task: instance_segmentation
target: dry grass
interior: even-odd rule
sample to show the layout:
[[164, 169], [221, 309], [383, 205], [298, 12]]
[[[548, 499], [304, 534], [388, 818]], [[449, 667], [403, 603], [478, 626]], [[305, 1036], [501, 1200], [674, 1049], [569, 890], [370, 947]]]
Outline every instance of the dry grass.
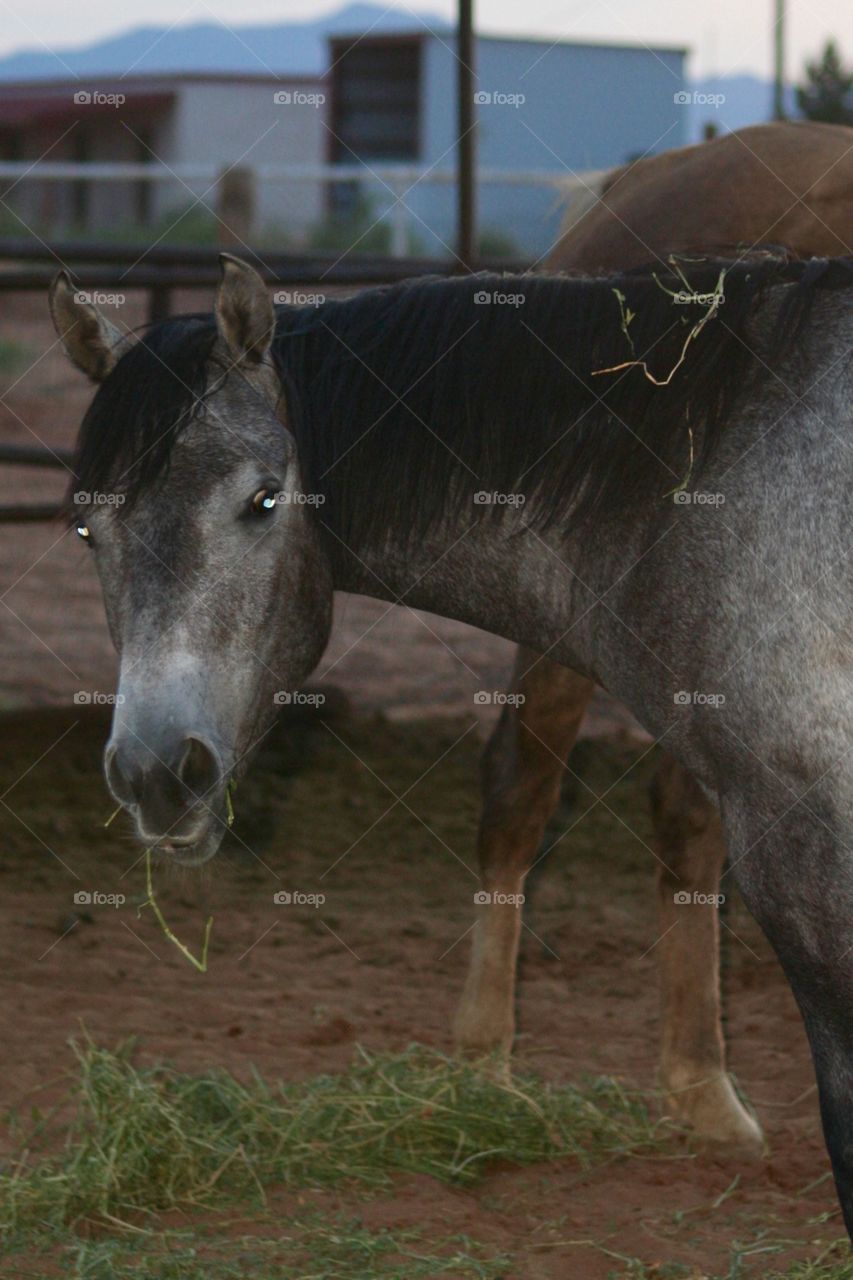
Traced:
[[76, 1047], [80, 1073], [78, 1106], [61, 1158], [23, 1159], [0, 1179], [0, 1224], [10, 1234], [40, 1224], [63, 1228], [87, 1219], [138, 1221], [141, 1215], [187, 1205], [210, 1206], [236, 1195], [263, 1201], [265, 1187], [275, 1183], [319, 1187], [346, 1179], [381, 1188], [395, 1172], [421, 1173], [451, 1183], [472, 1183], [498, 1160], [520, 1164], [571, 1157], [585, 1167], [614, 1157], [665, 1149], [672, 1131], [611, 1080], [597, 1079], [582, 1087], [545, 1085], [530, 1077], [505, 1086], [481, 1070], [417, 1047], [398, 1055], [374, 1057], [363, 1052], [347, 1074], [318, 1076], [297, 1084], [269, 1084], [255, 1074], [246, 1084], [221, 1070], [190, 1077], [163, 1066], [137, 1068], [126, 1053], [111, 1053], [88, 1042]]

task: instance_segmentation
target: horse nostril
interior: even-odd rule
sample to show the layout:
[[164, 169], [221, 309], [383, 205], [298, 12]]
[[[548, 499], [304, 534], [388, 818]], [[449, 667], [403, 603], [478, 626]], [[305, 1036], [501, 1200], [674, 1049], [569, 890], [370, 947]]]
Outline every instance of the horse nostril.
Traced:
[[201, 797], [218, 782], [220, 774], [219, 762], [213, 750], [199, 738], [189, 737], [186, 741], [186, 746], [177, 771], [180, 781], [197, 796]]
[[107, 747], [105, 755], [105, 774], [108, 785], [114, 796], [124, 805], [132, 804], [135, 799], [132, 785], [121, 769], [117, 746], [112, 744]]
[[133, 810], [141, 834], [148, 839], [152, 833], [170, 832], [177, 837], [185, 834], [182, 827], [196, 811], [207, 807], [206, 800], [216, 788], [224, 774], [216, 751], [200, 738], [190, 735], [167, 744], [148, 734], [154, 745], [143, 742], [141, 735], [131, 732], [128, 738], [118, 737], [108, 745], [104, 760], [105, 775], [112, 793], [123, 807]]

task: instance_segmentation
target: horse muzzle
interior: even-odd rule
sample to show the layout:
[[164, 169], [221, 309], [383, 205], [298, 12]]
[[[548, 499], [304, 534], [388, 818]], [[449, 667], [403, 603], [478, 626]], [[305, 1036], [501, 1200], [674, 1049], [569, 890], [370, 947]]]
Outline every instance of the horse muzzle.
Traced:
[[190, 734], [170, 740], [154, 739], [148, 734], [143, 738], [125, 723], [109, 742], [105, 754], [105, 775], [111, 791], [116, 800], [133, 815], [139, 839], [182, 864], [195, 865], [206, 860], [215, 853], [227, 825], [224, 815], [227, 778], [220, 755], [210, 740], [199, 734]]

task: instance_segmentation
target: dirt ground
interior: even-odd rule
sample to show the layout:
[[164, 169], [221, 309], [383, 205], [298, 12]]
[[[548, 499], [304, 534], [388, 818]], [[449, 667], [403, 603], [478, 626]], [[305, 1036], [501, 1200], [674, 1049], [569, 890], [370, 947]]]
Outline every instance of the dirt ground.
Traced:
[[[104, 830], [110, 804], [97, 770], [108, 718], [102, 708], [83, 707], [13, 713], [3, 723], [0, 985], [7, 1027], [0, 1048], [0, 1102], [19, 1111], [59, 1101], [72, 1060], [67, 1041], [83, 1029], [110, 1048], [132, 1036], [141, 1062], [165, 1057], [187, 1072], [219, 1065], [243, 1075], [254, 1064], [268, 1077], [298, 1078], [345, 1067], [359, 1043], [374, 1051], [396, 1051], [413, 1041], [449, 1051], [450, 1021], [464, 975], [475, 882], [470, 866], [478, 798], [471, 782], [478, 752], [473, 719], [397, 722], [340, 713], [317, 721], [286, 719], [237, 794], [237, 823], [224, 851], [205, 875], [158, 872], [157, 897], [175, 933], [197, 952], [206, 916], [214, 915], [209, 972], [198, 975], [168, 943], [149, 910], [137, 911], [146, 894], [139, 854], [121, 820]], [[680, 1147], [673, 1155], [619, 1161], [585, 1174], [573, 1159], [525, 1168], [499, 1167], [474, 1189], [454, 1190], [424, 1177], [399, 1177], [393, 1195], [365, 1200], [358, 1190], [310, 1193], [308, 1203], [319, 1210], [357, 1212], [369, 1226], [417, 1227], [437, 1235], [466, 1234], [514, 1257], [511, 1280], [600, 1280], [622, 1274], [619, 1257], [700, 1268], [694, 1274], [727, 1274], [734, 1242], [746, 1252], [773, 1240], [777, 1266], [842, 1234], [821, 1139], [810, 1062], [798, 1013], [774, 957], [740, 903], [732, 900], [725, 922], [725, 981], [732, 1069], [767, 1131], [769, 1155], [752, 1161]], [[653, 867], [643, 795], [654, 761], [629, 745], [580, 744], [571, 766], [581, 780], [569, 786], [548, 838], [555, 845], [530, 884], [520, 967], [518, 1065], [555, 1081], [605, 1073], [646, 1094], [654, 1112], [657, 1017]], [[275, 892], [325, 895], [320, 906], [276, 905]], [[121, 906], [74, 903], [79, 891], [126, 896]], [[578, 821], [590, 800], [615, 782], [607, 801]], [[761, 1254], [741, 1275], [763, 1275], [769, 1259]], [[391, 798], [411, 787], [403, 807]]]
[[[502, 689], [511, 663], [511, 646], [465, 627], [401, 608], [376, 623], [386, 606], [357, 598], [342, 599], [320, 679], [342, 691], [325, 721], [287, 720], [239, 797], [237, 826], [224, 853], [204, 876], [169, 881], [162, 890], [172, 926], [191, 943], [209, 910], [215, 915], [210, 972], [199, 976], [170, 948], [149, 914], [136, 917], [144, 886], [136, 848], [121, 821], [103, 830], [110, 805], [98, 769], [108, 721], [102, 707], [73, 704], [75, 694], [111, 691], [115, 669], [95, 578], [85, 547], [58, 526], [20, 526], [0, 532], [0, 700], [7, 709], [0, 746], [1, 979], [6, 1031], [0, 1043], [0, 1102], [5, 1110], [57, 1097], [72, 1061], [66, 1041], [82, 1027], [105, 1045], [135, 1035], [143, 1060], [166, 1056], [184, 1071], [217, 1065], [290, 1077], [338, 1069], [350, 1060], [355, 1043], [393, 1051], [414, 1040], [449, 1050], [451, 1015], [463, 981], [472, 908], [477, 752], [493, 709], [474, 704], [474, 691]], [[766, 1129], [770, 1154], [752, 1162], [682, 1149], [676, 1158], [624, 1161], [585, 1175], [574, 1162], [495, 1171], [475, 1190], [453, 1190], [423, 1178], [399, 1178], [394, 1196], [357, 1203], [366, 1223], [465, 1233], [515, 1257], [513, 1280], [604, 1280], [630, 1258], [727, 1273], [733, 1241], [750, 1250], [762, 1237], [791, 1243], [771, 1258], [777, 1266], [842, 1234], [820, 1134], [812, 1071], [799, 1015], [774, 957], [740, 903], [733, 899], [727, 919], [725, 979], [732, 1068]], [[653, 761], [648, 755], [620, 786], [627, 823], [598, 804], [544, 863], [531, 888], [521, 957], [519, 1062], [553, 1080], [607, 1072], [654, 1097], [657, 1020], [653, 872], [643, 791]], [[20, 345], [22, 360], [0, 402], [0, 439], [69, 446], [88, 393], [54, 346], [42, 299], [33, 296], [6, 310], [1, 335]], [[598, 794], [645, 753], [647, 742], [625, 712], [598, 698], [574, 767]], [[65, 485], [60, 473], [5, 470], [0, 475], [0, 500], [53, 500]], [[323, 908], [277, 907], [271, 897], [281, 889], [325, 893]], [[549, 839], [557, 839], [579, 813], [578, 783], [571, 785]], [[125, 894], [121, 908], [74, 904], [79, 891]], [[352, 1205], [351, 1192], [324, 1193], [311, 1199], [317, 1208]], [[412, 782], [406, 806], [394, 800]]]

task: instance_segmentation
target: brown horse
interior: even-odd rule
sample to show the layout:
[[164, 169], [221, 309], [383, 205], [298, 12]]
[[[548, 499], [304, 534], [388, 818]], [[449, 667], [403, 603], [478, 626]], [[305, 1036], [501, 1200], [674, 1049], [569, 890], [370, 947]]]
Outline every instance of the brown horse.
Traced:
[[[572, 206], [559, 242], [546, 263], [547, 270], [605, 274], [696, 250], [747, 250], [765, 242], [783, 245], [796, 257], [850, 255], [853, 236], [853, 128], [787, 122], [752, 127], [709, 142], [648, 158], [605, 175], [598, 191]], [[510, 1049], [514, 1035], [515, 970], [521, 924], [520, 911], [512, 904], [537, 856], [544, 829], [557, 801], [564, 768], [595, 685], [591, 681], [526, 649], [518, 649], [511, 692], [524, 696], [506, 704], [486, 749], [483, 770], [483, 803], [478, 850], [483, 889], [510, 897], [478, 908], [470, 969], [454, 1026], [459, 1049], [476, 1054]], [[725, 851], [717, 812], [692, 777], [670, 757], [664, 757], [653, 790], [653, 816], [661, 861], [658, 865], [662, 1015], [660, 1082], [669, 1111], [707, 1137], [754, 1146], [762, 1141], [759, 1127], [740, 1102], [727, 1074], [720, 1008], [718, 913], [708, 900], [718, 892]]]

